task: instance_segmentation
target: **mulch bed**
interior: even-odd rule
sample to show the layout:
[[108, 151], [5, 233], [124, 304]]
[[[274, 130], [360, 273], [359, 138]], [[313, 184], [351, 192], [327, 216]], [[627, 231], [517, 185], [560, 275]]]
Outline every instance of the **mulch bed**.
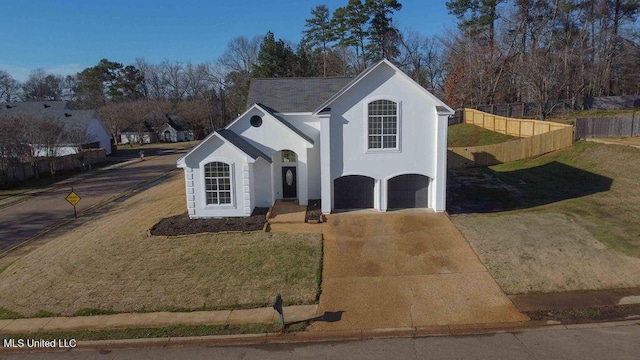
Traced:
[[322, 215], [321, 206], [321, 199], [309, 199], [306, 211], [305, 222], [316, 221], [325, 222], [326, 218]]
[[269, 209], [256, 207], [250, 217], [240, 217], [201, 219], [190, 219], [187, 213], [166, 218], [163, 219], [150, 230], [151, 234], [155, 236], [169, 236], [186, 235], [211, 232], [209, 233], [232, 231], [255, 231], [262, 230], [266, 221], [266, 215]]

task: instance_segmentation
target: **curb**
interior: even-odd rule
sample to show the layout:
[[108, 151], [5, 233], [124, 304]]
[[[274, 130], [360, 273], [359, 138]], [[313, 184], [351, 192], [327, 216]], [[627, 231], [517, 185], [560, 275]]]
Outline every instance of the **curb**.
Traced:
[[[535, 321], [514, 323], [478, 324], [456, 325], [439, 325], [411, 328], [390, 328], [332, 331], [281, 333], [269, 333], [207, 336], [195, 337], [178, 337], [89, 341], [78, 341], [76, 348], [86, 350], [121, 349], [134, 348], [159, 348], [185, 346], [241, 346], [275, 344], [295, 344], [383, 339], [400, 338], [421, 338], [432, 337], [489, 335], [507, 333], [513, 334], [534, 331], [565, 330], [608, 328], [640, 325], [640, 319], [607, 322], [574, 324], [560, 324], [556, 322], [539, 322]], [[0, 348], [0, 353], [35, 352], [49, 352], [70, 351], [70, 349], [42, 349], [12, 348]]]

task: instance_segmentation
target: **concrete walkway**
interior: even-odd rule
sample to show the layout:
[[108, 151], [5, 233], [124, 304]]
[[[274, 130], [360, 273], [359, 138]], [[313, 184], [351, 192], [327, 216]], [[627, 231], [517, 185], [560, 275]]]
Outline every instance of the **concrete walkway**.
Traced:
[[520, 313], [502, 291], [460, 233], [445, 214], [438, 214], [421, 210], [383, 213], [352, 213], [332, 214], [324, 226], [324, 253], [323, 280], [318, 315], [329, 314], [332, 321], [314, 323], [309, 327], [314, 331], [386, 328], [413, 328], [435, 326], [453, 326], [471, 324], [519, 323], [529, 321], [528, 317]]
[[309, 224], [305, 222], [306, 212], [306, 206], [300, 206], [296, 201], [285, 201], [277, 200], [271, 210], [268, 220], [271, 232], [304, 233], [322, 233], [322, 224]]
[[[272, 307], [264, 308], [243, 310], [199, 311], [182, 313], [172, 312], [137, 313], [128, 313], [109, 315], [66, 317], [58, 317], [0, 320], [0, 334], [32, 333], [43, 331], [64, 331], [93, 329], [132, 328], [151, 328], [175, 325], [218, 325], [264, 323], [274, 323], [279, 321], [279, 316]], [[310, 319], [316, 315], [317, 305], [303, 305], [301, 306], [292, 306], [284, 308], [285, 319], [288, 323]]]

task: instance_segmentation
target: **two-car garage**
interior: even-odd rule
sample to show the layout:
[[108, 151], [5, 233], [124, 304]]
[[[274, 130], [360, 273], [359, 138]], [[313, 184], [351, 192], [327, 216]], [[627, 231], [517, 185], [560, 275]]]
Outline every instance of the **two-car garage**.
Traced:
[[[404, 174], [388, 179], [386, 183], [387, 203], [387, 209], [416, 208], [428, 208], [428, 201], [429, 177], [417, 174]], [[357, 175], [350, 175], [338, 178], [334, 180], [334, 209], [357, 209], [374, 208], [375, 198], [375, 181], [372, 177]]]

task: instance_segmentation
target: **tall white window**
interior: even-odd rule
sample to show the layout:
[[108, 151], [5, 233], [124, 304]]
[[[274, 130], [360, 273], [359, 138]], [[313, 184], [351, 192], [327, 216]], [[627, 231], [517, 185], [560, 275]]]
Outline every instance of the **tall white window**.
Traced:
[[368, 149], [398, 149], [398, 104], [390, 100], [377, 100], [368, 103]]
[[231, 176], [229, 164], [218, 162], [207, 163], [204, 167], [205, 179], [206, 205], [214, 205], [231, 204]]

